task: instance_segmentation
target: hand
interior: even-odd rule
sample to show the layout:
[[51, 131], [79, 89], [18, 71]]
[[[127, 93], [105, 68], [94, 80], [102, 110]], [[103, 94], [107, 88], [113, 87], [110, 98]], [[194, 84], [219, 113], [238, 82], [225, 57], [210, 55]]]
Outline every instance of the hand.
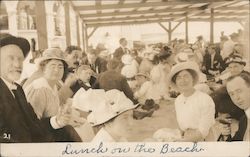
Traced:
[[86, 119], [82, 117], [81, 118], [80, 112], [79, 112], [74, 108], [71, 107], [72, 104], [71, 101], [67, 101], [64, 105], [60, 107], [58, 114], [56, 116], [56, 120], [59, 126], [62, 127], [67, 126], [65, 125], [70, 125], [74, 127], [77, 127], [84, 124], [86, 121]]
[[185, 130], [183, 138], [183, 141], [194, 142], [202, 141], [203, 139], [202, 135], [200, 131], [196, 129], [189, 129]]
[[71, 87], [77, 80], [77, 76], [76, 78], [75, 74], [71, 74], [71, 72], [67, 77], [64, 84], [65, 84], [65, 86]]

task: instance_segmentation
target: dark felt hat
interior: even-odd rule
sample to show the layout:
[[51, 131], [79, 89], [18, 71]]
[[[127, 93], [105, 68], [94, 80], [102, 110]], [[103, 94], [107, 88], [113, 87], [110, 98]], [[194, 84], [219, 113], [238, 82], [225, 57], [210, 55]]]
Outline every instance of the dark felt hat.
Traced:
[[30, 45], [28, 41], [29, 40], [24, 39], [26, 38], [16, 37], [11, 35], [7, 33], [0, 33], [0, 47], [2, 47], [8, 45], [12, 45], [10, 44], [16, 45], [21, 49], [24, 55], [25, 58], [30, 50]]

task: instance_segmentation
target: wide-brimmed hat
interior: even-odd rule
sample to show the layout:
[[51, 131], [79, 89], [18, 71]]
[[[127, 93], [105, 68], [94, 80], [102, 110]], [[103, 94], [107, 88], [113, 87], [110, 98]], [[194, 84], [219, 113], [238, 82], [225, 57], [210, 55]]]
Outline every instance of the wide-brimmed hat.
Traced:
[[46, 60], [52, 59], [61, 60], [64, 64], [64, 66], [67, 66], [67, 63], [64, 57], [63, 51], [58, 48], [50, 48], [46, 49], [43, 53], [43, 56], [39, 58], [36, 59], [35, 62], [37, 65], [38, 66], [40, 66], [41, 63]]
[[188, 69], [193, 71], [195, 75], [194, 76], [192, 75], [194, 78], [193, 77], [194, 81], [194, 85], [198, 83], [199, 77], [199, 68], [197, 64], [197, 63], [190, 61], [186, 61], [188, 62], [184, 62], [178, 63], [172, 67], [171, 71], [170, 72], [168, 80], [171, 86], [175, 88], [177, 88], [175, 83], [173, 81], [173, 77], [179, 72], [183, 70], [187, 70]]
[[241, 56], [237, 55], [233, 55], [225, 59], [225, 63], [228, 68], [229, 63], [230, 64], [233, 63], [237, 63], [241, 64], [245, 66], [246, 64], [246, 63], [242, 58]]
[[87, 119], [89, 123], [93, 126], [96, 126], [104, 123], [121, 114], [126, 111], [136, 108], [139, 105], [134, 105], [132, 101], [126, 97], [124, 93], [118, 90], [114, 89], [110, 90], [105, 93], [105, 99], [106, 99], [105, 103], [100, 103], [92, 108], [92, 112], [88, 115]]
[[24, 39], [26, 38], [16, 37], [11, 35], [7, 33], [0, 33], [0, 47], [7, 46], [5, 45], [10, 45], [12, 44], [18, 46], [22, 51], [25, 58], [30, 50], [30, 45], [28, 41], [29, 40]]

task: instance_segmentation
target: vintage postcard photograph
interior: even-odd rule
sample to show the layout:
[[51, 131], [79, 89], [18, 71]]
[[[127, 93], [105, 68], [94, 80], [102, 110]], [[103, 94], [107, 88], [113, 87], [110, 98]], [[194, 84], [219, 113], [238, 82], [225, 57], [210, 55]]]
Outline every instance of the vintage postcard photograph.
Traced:
[[250, 91], [249, 20], [249, 0], [0, 0], [0, 6], [0, 156], [7, 157], [62, 157], [74, 156], [93, 157], [97, 156], [120, 157], [161, 157], [165, 156], [200, 157], [250, 157]]

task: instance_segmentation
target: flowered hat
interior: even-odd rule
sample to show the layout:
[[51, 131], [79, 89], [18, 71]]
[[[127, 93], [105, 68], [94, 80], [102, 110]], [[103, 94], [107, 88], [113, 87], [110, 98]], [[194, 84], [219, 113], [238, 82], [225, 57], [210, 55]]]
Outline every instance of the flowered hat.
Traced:
[[100, 103], [92, 108], [92, 112], [88, 115], [87, 119], [89, 123], [93, 126], [96, 126], [102, 124], [119, 115], [126, 111], [136, 108], [139, 105], [134, 105], [132, 101], [126, 97], [124, 93], [116, 89], [111, 89], [113, 90], [110, 90], [105, 93], [105, 103]]

